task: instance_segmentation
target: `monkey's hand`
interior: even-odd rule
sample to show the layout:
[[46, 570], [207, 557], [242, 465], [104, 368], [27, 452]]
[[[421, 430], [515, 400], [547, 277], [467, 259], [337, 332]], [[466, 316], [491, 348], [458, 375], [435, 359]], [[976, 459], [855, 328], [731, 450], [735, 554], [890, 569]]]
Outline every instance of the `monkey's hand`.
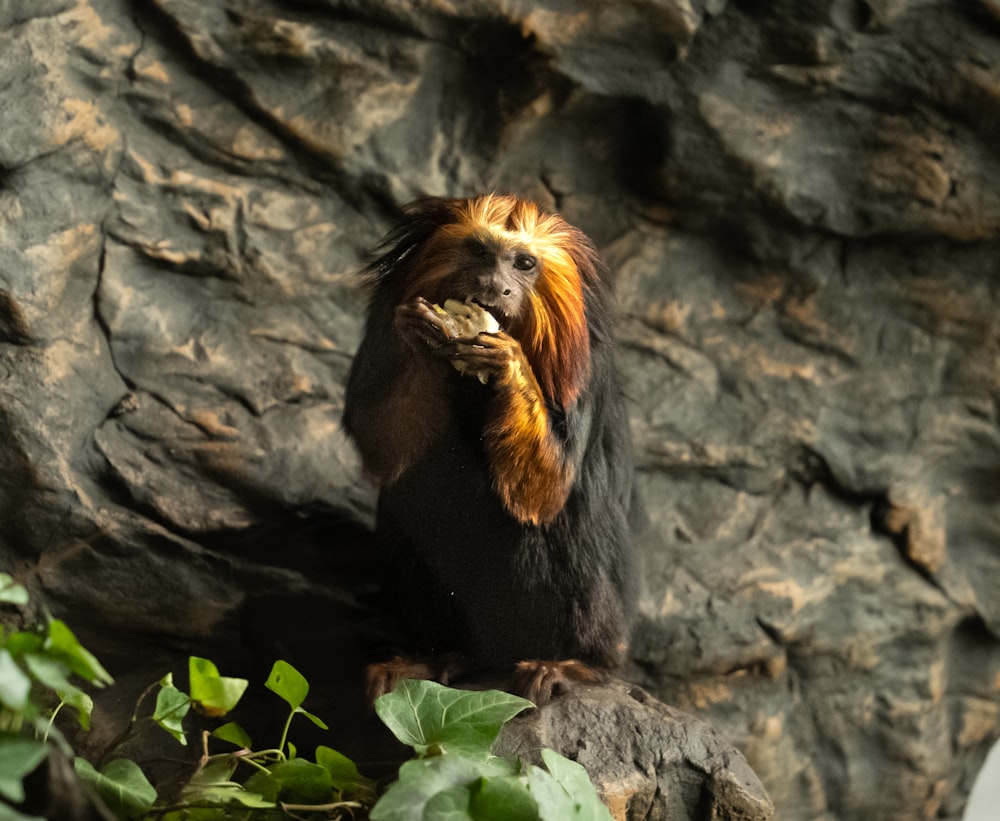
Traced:
[[443, 306], [432, 304], [421, 297], [396, 308], [396, 326], [399, 333], [414, 350], [422, 354], [429, 353], [440, 360], [447, 361], [460, 373], [474, 375], [485, 385], [488, 381], [493, 368], [478, 367], [476, 361], [483, 353], [480, 349], [489, 335], [499, 332], [499, 326], [494, 317], [478, 305], [446, 300]]
[[504, 380], [511, 368], [530, 368], [517, 340], [500, 330], [493, 332], [482, 332], [470, 337], [452, 339], [441, 348], [440, 355], [451, 360], [453, 365], [460, 373], [476, 376], [483, 385], [487, 384], [491, 379]]
[[411, 301], [397, 306], [394, 319], [394, 327], [405, 342], [418, 354], [429, 353], [440, 359], [452, 359], [452, 352], [446, 347], [453, 341], [446, 318], [439, 312], [434, 310], [434, 306], [424, 298], [419, 297]]

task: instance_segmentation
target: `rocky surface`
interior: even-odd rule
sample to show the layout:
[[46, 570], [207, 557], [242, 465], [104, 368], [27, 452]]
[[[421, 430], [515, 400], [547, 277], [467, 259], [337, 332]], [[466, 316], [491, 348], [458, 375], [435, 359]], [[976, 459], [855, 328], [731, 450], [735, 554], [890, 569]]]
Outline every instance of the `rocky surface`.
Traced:
[[709, 726], [654, 699], [640, 689], [616, 682], [559, 698], [542, 709], [519, 716], [504, 727], [493, 749], [497, 755], [541, 765], [541, 749], [551, 748], [584, 766], [615, 819], [634, 821], [671, 821], [675, 819], [739, 819], [743, 821], [769, 821], [775, 811], [764, 789], [742, 755]]
[[0, 561], [88, 640], [125, 686], [143, 686], [191, 650], [266, 668], [277, 653], [329, 683], [326, 691], [351, 723], [355, 674], [364, 652], [366, 533], [374, 498], [338, 425], [344, 378], [359, 335], [363, 298], [353, 274], [403, 202], [419, 194], [461, 195], [497, 187], [539, 199], [591, 234], [619, 275], [622, 356], [642, 483], [654, 526], [644, 550], [647, 586], [628, 676], [666, 702], [703, 718], [743, 750], [784, 820], [959, 818], [973, 775], [1000, 727], [1000, 213], [1000, 5], [993, 0], [638, 0], [628, 3], [293, 0], [12, 0], [0, 6]]

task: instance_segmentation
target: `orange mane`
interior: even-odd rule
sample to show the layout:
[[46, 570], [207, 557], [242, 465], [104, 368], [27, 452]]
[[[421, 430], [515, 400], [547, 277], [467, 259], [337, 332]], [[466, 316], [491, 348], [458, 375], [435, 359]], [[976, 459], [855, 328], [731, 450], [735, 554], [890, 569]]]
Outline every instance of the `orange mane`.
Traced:
[[590, 376], [590, 335], [587, 318], [585, 296], [587, 290], [596, 285], [595, 252], [587, 237], [558, 216], [542, 213], [534, 203], [508, 195], [491, 194], [472, 199], [450, 201], [451, 221], [439, 227], [429, 239], [417, 267], [419, 283], [411, 281], [409, 290], [419, 289], [431, 292], [451, 275], [454, 251], [467, 236], [485, 234], [501, 245], [518, 247], [535, 256], [539, 264], [539, 272], [527, 306], [506, 331], [519, 340], [545, 396], [563, 408], [570, 408], [575, 402]]

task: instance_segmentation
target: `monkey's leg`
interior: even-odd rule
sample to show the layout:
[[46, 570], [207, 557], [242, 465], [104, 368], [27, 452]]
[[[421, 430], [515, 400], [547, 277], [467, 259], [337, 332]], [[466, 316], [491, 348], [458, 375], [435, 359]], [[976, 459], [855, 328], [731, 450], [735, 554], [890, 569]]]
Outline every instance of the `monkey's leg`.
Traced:
[[406, 679], [431, 680], [447, 685], [452, 680], [468, 671], [469, 667], [467, 660], [459, 654], [450, 653], [432, 656], [412, 658], [397, 656], [387, 661], [368, 665], [366, 673], [368, 699], [371, 704], [380, 696], [392, 691], [399, 682]]
[[591, 685], [604, 683], [610, 677], [607, 671], [592, 667], [578, 660], [571, 659], [559, 661], [539, 660], [529, 660], [518, 663], [513, 678], [513, 688], [514, 693], [530, 700], [540, 707], [550, 702], [555, 696], [564, 694], [580, 684]]

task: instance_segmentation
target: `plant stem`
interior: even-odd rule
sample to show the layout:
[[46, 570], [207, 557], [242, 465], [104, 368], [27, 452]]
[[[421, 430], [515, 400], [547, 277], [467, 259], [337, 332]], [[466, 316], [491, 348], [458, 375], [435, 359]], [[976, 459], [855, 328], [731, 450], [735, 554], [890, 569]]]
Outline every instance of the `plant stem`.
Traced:
[[46, 725], [46, 728], [42, 738], [43, 743], [47, 743], [50, 732], [54, 724], [55, 719], [59, 712], [66, 703], [65, 699], [60, 699], [59, 704], [54, 709]]
[[162, 686], [158, 680], [146, 687], [138, 697], [130, 722], [132, 724], [136, 723], [138, 719], [139, 710], [143, 702], [156, 688]]
[[282, 734], [278, 746], [278, 750], [281, 751], [285, 749], [287, 737], [292, 719], [297, 711], [294, 708], [289, 714], [284, 726]]
[[[270, 770], [265, 765], [254, 760], [254, 756], [261, 755], [261, 753], [254, 753], [253, 756], [239, 756], [235, 757], [237, 762], [244, 762], [248, 764], [262, 772], [270, 774]], [[272, 751], [263, 751], [266, 752], [274, 752]], [[227, 754], [231, 756], [234, 754]]]
[[279, 807], [285, 812], [296, 811], [321, 812], [342, 809], [362, 809], [364, 805], [355, 801], [339, 801], [326, 804], [317, 805], [305, 804], [293, 804], [282, 802], [278, 802]]

